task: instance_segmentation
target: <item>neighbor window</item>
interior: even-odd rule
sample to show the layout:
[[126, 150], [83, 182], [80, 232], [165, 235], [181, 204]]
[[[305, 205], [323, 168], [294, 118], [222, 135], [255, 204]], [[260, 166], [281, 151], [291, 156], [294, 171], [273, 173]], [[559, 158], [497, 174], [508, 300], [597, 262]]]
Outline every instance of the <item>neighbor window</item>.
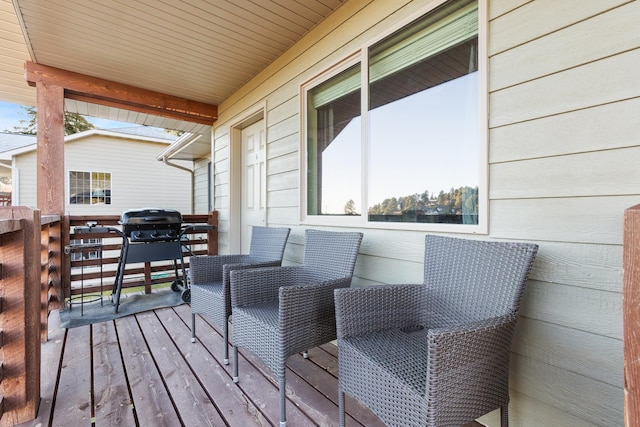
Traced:
[[416, 223], [479, 224], [479, 194], [488, 190], [480, 187], [484, 170], [482, 149], [478, 41], [478, 1], [460, 0], [448, 2], [414, 22], [366, 48], [338, 73], [303, 87], [306, 104], [306, 217], [355, 216], [368, 223]]
[[111, 174], [107, 172], [99, 172], [69, 171], [69, 193], [70, 195], [69, 204], [111, 204]]
[[[70, 243], [70, 247], [74, 248], [70, 253], [71, 261], [77, 261], [86, 260], [99, 259], [101, 255], [102, 238], [89, 238], [91, 239], [71, 240]], [[83, 244], [85, 247], [83, 248]]]

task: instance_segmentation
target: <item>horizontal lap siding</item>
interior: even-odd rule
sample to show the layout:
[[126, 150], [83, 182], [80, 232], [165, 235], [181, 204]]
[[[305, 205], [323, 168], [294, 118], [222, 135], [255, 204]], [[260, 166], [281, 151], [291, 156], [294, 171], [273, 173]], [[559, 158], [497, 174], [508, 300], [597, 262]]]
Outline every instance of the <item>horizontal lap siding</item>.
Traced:
[[[640, 173], [634, 166], [640, 144], [637, 112], [640, 108], [640, 80], [636, 77], [640, 56], [640, 42], [635, 23], [640, 18], [639, 3], [626, 0], [489, 0], [489, 90], [490, 234], [479, 238], [535, 241], [541, 246], [522, 305], [522, 319], [513, 345], [511, 423], [521, 427], [610, 426], [623, 424], [622, 367], [622, 217], [624, 209], [639, 203]], [[301, 263], [304, 238], [300, 225], [300, 86], [397, 24], [417, 15], [432, 1], [373, 2], [369, 0], [350, 0], [287, 52], [220, 106], [214, 137], [215, 208], [220, 211], [221, 251], [228, 239], [229, 197], [229, 125], [258, 105], [266, 103], [267, 149], [267, 220], [270, 225], [285, 225], [293, 228], [285, 254], [285, 264]], [[366, 229], [355, 271], [354, 285], [421, 282], [425, 232]], [[500, 425], [496, 412], [480, 419], [490, 426]]]
[[209, 168], [209, 159], [200, 159], [194, 163], [194, 195], [197, 195], [194, 201], [194, 213], [199, 214], [209, 213], [209, 201], [208, 194], [209, 176], [208, 172]]
[[[636, 74], [640, 61], [640, 34], [637, 30], [640, 3], [620, 0], [587, 1], [577, 0], [559, 2], [548, 0], [531, 2], [500, 0], [490, 6], [490, 235], [494, 238], [538, 241], [541, 248], [523, 299], [522, 316], [515, 339], [512, 366], [512, 422], [519, 426], [610, 426], [623, 424], [622, 263], [623, 211], [640, 200], [640, 172], [636, 159], [640, 158], [639, 116], [640, 84]], [[494, 414], [483, 419], [493, 426], [497, 422]]]

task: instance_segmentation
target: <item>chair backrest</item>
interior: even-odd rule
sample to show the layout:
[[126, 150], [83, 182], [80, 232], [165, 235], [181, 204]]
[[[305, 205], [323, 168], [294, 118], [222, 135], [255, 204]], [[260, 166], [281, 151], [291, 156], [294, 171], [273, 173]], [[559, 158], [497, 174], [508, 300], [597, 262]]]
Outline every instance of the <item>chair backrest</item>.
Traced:
[[253, 226], [252, 231], [249, 255], [253, 258], [264, 260], [282, 260], [287, 240], [290, 232], [290, 228], [278, 227], [271, 227]]
[[305, 230], [305, 245], [303, 266], [308, 269], [313, 271], [314, 275], [325, 280], [336, 278], [352, 277], [363, 234], [359, 232], [336, 232], [310, 229]]
[[459, 320], [470, 321], [488, 318], [518, 311], [523, 290], [538, 249], [537, 244], [475, 240], [432, 235], [426, 235], [425, 242], [424, 281], [431, 308], [437, 313], [430, 313], [445, 322]]

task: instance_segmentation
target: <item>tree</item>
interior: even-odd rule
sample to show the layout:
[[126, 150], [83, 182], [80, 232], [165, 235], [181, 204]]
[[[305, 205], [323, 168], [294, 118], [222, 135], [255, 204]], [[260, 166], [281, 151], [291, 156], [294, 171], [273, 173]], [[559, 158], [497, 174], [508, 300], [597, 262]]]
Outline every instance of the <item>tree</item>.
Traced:
[[[65, 113], [64, 118], [64, 134], [68, 135], [96, 128], [95, 126], [88, 121], [85, 117], [77, 113]], [[31, 135], [37, 135], [37, 111], [35, 107], [27, 106], [28, 107], [22, 106], [29, 118], [26, 120], [20, 120], [20, 123], [24, 125], [23, 127], [15, 126], [13, 132]]]
[[183, 131], [171, 129], [165, 129], [165, 132], [179, 137], [183, 135], [185, 132]]
[[344, 209], [344, 213], [347, 215], [355, 215], [357, 214], [355, 206], [355, 202], [351, 199], [345, 204]]

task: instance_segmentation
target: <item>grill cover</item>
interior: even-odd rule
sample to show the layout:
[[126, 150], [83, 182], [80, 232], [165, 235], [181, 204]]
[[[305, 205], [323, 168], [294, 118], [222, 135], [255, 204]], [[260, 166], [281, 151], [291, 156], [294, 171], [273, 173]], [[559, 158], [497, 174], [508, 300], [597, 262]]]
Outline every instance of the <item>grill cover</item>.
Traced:
[[143, 208], [145, 209], [128, 210], [122, 213], [120, 221], [119, 221], [123, 228], [123, 233], [134, 241], [148, 241], [177, 239], [182, 225], [182, 215], [178, 211], [166, 209], [152, 208]]

